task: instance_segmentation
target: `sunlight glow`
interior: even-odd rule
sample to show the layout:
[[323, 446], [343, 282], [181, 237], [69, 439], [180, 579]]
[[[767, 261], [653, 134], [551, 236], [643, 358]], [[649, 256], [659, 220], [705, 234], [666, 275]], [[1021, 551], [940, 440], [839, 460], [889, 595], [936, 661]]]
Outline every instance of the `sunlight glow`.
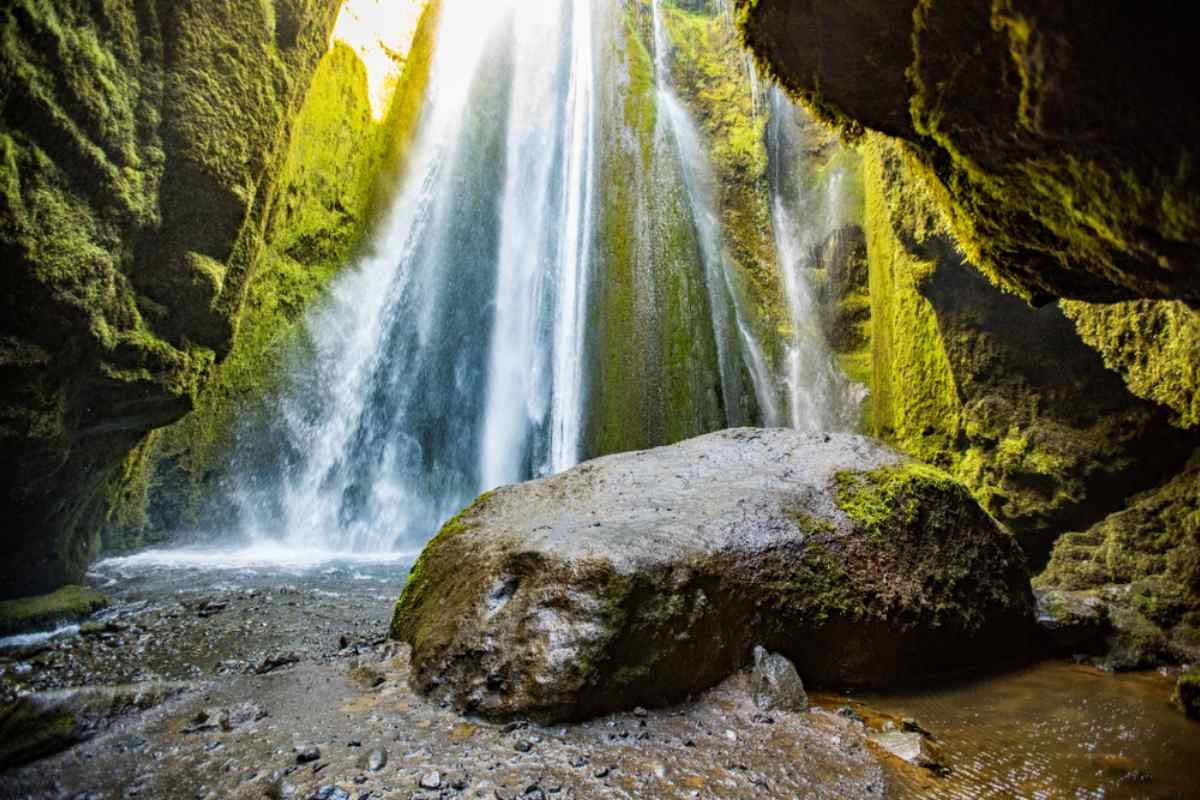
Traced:
[[367, 70], [370, 101], [373, 115], [376, 120], [382, 119], [413, 40], [421, 14], [427, 4], [426, 0], [346, 0], [341, 7], [329, 44], [331, 49], [335, 41], [343, 43], [355, 50]]

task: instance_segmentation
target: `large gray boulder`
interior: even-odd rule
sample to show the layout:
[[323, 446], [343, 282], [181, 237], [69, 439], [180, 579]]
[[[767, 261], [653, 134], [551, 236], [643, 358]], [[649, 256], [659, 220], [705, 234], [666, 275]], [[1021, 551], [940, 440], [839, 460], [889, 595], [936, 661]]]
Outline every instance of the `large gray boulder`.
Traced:
[[1021, 550], [954, 479], [861, 436], [741, 429], [710, 434], [672, 446], [596, 459], [554, 477], [499, 489], [482, 497], [444, 527], [420, 556], [396, 609], [391, 635], [412, 645], [414, 689], [490, 717], [578, 718], [637, 705], [662, 705], [712, 685], [749, 661], [756, 643], [793, 660], [805, 682], [815, 686], [908, 684], [1021, 654], [1032, 624], [1032, 596]]

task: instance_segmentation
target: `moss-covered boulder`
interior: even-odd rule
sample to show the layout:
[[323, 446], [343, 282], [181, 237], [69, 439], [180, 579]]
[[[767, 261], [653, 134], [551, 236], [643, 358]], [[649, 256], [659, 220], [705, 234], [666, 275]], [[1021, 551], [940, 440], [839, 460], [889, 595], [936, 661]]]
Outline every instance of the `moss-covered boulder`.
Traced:
[[1200, 668], [1194, 668], [1178, 676], [1174, 697], [1174, 701], [1190, 718], [1200, 720]]
[[1021, 550], [953, 478], [862, 437], [737, 428], [657, 449], [597, 459], [551, 478], [503, 488], [483, 497], [444, 527], [420, 556], [396, 608], [391, 635], [412, 645], [414, 689], [450, 701], [460, 710], [496, 717], [526, 715], [546, 719], [577, 718], [625, 707], [663, 704], [710, 686], [747, 662], [756, 644], [791, 658], [807, 685], [893, 685], [1022, 656], [1032, 623], [1032, 599]]
[[103, 3], [14, 1], [0, 9], [0, 250], [6, 267], [0, 275], [0, 471], [0, 503], [5, 519], [0, 596], [32, 595], [78, 578], [97, 547], [100, 521], [126, 456], [148, 430], [175, 421], [188, 411], [213, 364], [229, 352], [288, 148], [290, 125], [327, 44], [338, 0], [297, 0], [149, 3], [120, 0]]
[[86, 587], [67, 585], [47, 595], [0, 601], [0, 637], [30, 631], [53, 629], [56, 625], [77, 621], [107, 606], [110, 602], [100, 591]]
[[1200, 306], [1200, 101], [1189, 84], [1195, 56], [1186, 13], [1181, 7], [1017, 0], [874, 0], [795, 2], [784, 0], [736, 0], [744, 39], [763, 65], [799, 101], [852, 137], [870, 129], [898, 138], [920, 167], [920, 178], [970, 260], [992, 278], [1040, 304], [1057, 296], [1093, 301], [1165, 297]]
[[1113, 629], [1107, 643], [1107, 664], [1116, 669], [1146, 668], [1163, 662], [1200, 661], [1200, 453], [1176, 476], [1158, 488], [1134, 496], [1123, 510], [1112, 514], [1086, 531], [1067, 533], [1058, 540], [1046, 570], [1034, 581], [1040, 589], [1093, 592], [1107, 608]]

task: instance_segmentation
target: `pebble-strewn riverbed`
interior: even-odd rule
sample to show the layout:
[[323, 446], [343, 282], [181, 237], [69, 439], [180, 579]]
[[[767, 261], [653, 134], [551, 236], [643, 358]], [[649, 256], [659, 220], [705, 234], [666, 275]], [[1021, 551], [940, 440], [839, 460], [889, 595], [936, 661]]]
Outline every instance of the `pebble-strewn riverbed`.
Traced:
[[[407, 571], [407, 559], [352, 560], [250, 553], [217, 559], [176, 553], [103, 561], [90, 577], [116, 601], [110, 609], [56, 637], [9, 640], [0, 651], [0, 680], [6, 701], [26, 692], [83, 686], [185, 682], [190, 688], [141, 714], [128, 714], [69, 752], [0, 775], [2, 798], [377, 798], [754, 797], [854, 798], [859, 797], [1188, 797], [1194, 765], [1200, 763], [1200, 729], [1166, 705], [1170, 682], [1155, 675], [1112, 677], [1058, 662], [918, 696], [816, 696], [822, 706], [810, 713], [762, 715], [752, 704], [745, 673], [679, 707], [623, 713], [582, 724], [548, 727], [467, 720], [410, 692], [407, 649], [386, 641], [387, 623]], [[869, 739], [870, 729], [923, 729], [936, 763], [925, 769], [898, 761]]]

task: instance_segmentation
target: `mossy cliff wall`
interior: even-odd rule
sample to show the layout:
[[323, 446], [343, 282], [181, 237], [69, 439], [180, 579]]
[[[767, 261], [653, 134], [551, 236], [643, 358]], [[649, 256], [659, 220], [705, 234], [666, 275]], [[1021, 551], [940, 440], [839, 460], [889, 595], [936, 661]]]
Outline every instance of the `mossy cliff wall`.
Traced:
[[682, 168], [657, 104], [649, 11], [645, 4], [629, 0], [616, 13], [601, 15], [604, 21], [597, 34], [599, 79], [598, 122], [599, 199], [592, 319], [597, 320], [590, 346], [589, 431], [586, 449], [590, 455], [626, 451], [677, 441], [725, 426], [726, 415], [700, 247], [683, 186]]
[[1018, 534], [1035, 564], [1043, 562], [1058, 534], [1090, 525], [1119, 508], [1126, 497], [1169, 478], [1184, 462], [1200, 437], [1174, 428], [1167, 408], [1135, 396], [1076, 331], [1074, 323], [1056, 305], [1035, 309], [992, 285], [964, 259], [924, 184], [915, 174], [912, 153], [873, 133], [864, 140], [867, 237], [871, 307], [871, 368], [868, 431], [891, 441], [913, 455], [951, 470], [970, 486], [986, 509]]
[[1037, 3], [1030, 0], [874, 0], [791, 2], [784, 0], [737, 0], [740, 28], [761, 63], [798, 100], [851, 136], [873, 129], [902, 141], [914, 164], [914, 172], [946, 219], [968, 259], [994, 280], [1040, 304], [1059, 296], [1093, 302], [1162, 297], [1200, 306], [1200, 98], [1193, 89], [1194, 45], [1186, 9], [1168, 4]]
[[1200, 450], [1185, 469], [1165, 485], [1131, 498], [1127, 507], [1085, 531], [1066, 534], [1058, 542], [1046, 571], [1035, 582], [1039, 588], [1084, 592], [1108, 608], [1108, 616], [1114, 630], [1110, 638], [1109, 664], [1116, 668], [1148, 668], [1162, 661], [1195, 661], [1200, 658]]
[[4, 559], [0, 571], [0, 594], [11, 596], [46, 590], [80, 575], [96, 546], [100, 517], [124, 457], [149, 429], [175, 421], [190, 409], [213, 364], [229, 354], [277, 188], [291, 126], [334, 22], [337, 0], [245, 0], [161, 2], [55, 3], [14, 0], [0, 10], [0, 245], [5, 265], [0, 296], [0, 446], [6, 457], [0, 472]]
[[408, 50], [391, 54], [404, 62], [380, 119], [375, 118], [369, 97], [367, 69], [353, 49], [338, 41], [321, 57], [296, 120], [279, 180], [278, 198], [272, 208], [241, 314], [239, 334], [229, 355], [196, 395], [195, 409], [179, 422], [153, 433], [125, 462], [127, 477], [109, 509], [103, 544], [109, 552], [137, 546], [198, 522], [227, 466], [239, 420], [258, 411], [283, 377], [288, 351], [302, 345], [302, 313], [339, 269], [352, 261], [401, 176], [420, 118], [440, 11], [437, 0], [427, 5]]

